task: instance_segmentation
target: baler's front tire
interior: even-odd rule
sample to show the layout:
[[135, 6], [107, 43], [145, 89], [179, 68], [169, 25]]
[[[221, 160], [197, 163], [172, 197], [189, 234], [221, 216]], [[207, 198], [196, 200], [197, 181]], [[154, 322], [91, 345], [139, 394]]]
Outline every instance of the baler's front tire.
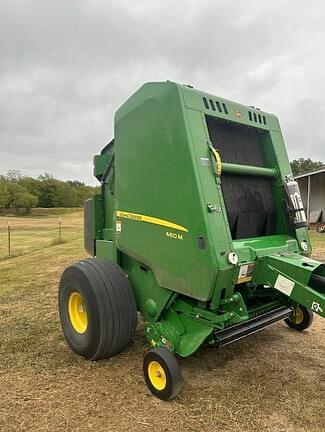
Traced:
[[175, 398], [181, 389], [182, 379], [180, 367], [174, 355], [168, 349], [163, 347], [164, 348], [157, 348], [149, 350], [144, 356], [143, 367], [144, 377], [147, 385], [152, 394], [161, 399], [166, 401]]
[[321, 234], [325, 233], [325, 223], [319, 223], [317, 227], [317, 232]]
[[313, 313], [306, 308], [305, 306], [300, 305], [296, 306], [292, 314], [292, 315], [284, 320], [287, 325], [291, 328], [295, 329], [299, 331], [302, 331], [308, 328], [312, 325], [313, 319]]
[[72, 265], [65, 270], [61, 277], [59, 289], [59, 311], [62, 328], [67, 342], [73, 351], [87, 359], [96, 360], [110, 357], [125, 349], [131, 340], [136, 327], [137, 317], [136, 305], [132, 288], [122, 269], [115, 263], [95, 258], [81, 261]]

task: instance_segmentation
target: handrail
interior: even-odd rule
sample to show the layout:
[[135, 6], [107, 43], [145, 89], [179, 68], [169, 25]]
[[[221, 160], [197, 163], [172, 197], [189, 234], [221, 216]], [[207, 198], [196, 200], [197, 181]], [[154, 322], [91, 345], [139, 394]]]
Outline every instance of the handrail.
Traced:
[[247, 175], [256, 176], [269, 177], [273, 178], [277, 177], [278, 173], [276, 169], [274, 168], [270, 168], [248, 165], [243, 165], [239, 164], [227, 163], [223, 162], [222, 165], [222, 173], [224, 174]]

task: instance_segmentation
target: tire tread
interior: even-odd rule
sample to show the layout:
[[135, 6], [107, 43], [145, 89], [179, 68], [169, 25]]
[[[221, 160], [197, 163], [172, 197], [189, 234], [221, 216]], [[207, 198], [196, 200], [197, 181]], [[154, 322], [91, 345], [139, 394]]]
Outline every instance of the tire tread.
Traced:
[[[67, 268], [62, 276], [60, 284], [60, 295], [65, 281], [77, 273], [81, 276], [84, 285], [91, 291], [97, 305], [96, 309], [98, 316], [93, 319], [97, 322], [98, 331], [96, 330], [97, 335], [92, 346], [85, 347], [84, 352], [80, 352], [79, 348], [75, 351], [84, 356], [92, 360], [97, 360], [113, 356], [125, 349], [132, 339], [136, 327], [137, 319], [137, 309], [133, 291], [129, 281], [121, 267], [112, 262], [97, 258], [88, 258], [80, 261]], [[65, 306], [60, 303], [60, 315], [64, 313]], [[73, 350], [73, 343], [68, 340], [69, 344]], [[67, 338], [68, 332], [64, 328], [64, 332]], [[91, 321], [91, 311], [90, 316]]]

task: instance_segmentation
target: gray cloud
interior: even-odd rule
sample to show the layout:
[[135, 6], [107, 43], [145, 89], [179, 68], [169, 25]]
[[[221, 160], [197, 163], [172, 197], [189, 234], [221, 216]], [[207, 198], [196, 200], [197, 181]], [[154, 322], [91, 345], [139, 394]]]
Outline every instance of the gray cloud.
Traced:
[[325, 64], [323, 56], [325, 4], [321, 1], [276, 1], [272, 2], [197, 0], [184, 1], [155, 0], [122, 1], [32, 0], [28, 2], [8, 0], [2, 2], [0, 16], [0, 173], [14, 167], [29, 175], [49, 172], [60, 178], [74, 178], [94, 183], [92, 176], [92, 156], [111, 138], [114, 112], [123, 101], [145, 81], [169, 79], [190, 84], [224, 97], [257, 106], [280, 116], [290, 158], [303, 157], [325, 160], [324, 140], [325, 130]]

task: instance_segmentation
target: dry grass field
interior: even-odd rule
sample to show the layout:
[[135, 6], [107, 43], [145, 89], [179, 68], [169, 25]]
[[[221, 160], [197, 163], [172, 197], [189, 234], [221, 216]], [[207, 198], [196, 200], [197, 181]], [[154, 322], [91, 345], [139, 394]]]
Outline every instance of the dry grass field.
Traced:
[[[23, 217], [16, 217], [11, 214], [7, 216], [0, 216], [0, 260], [8, 257], [8, 224], [10, 224], [11, 236], [11, 257], [15, 257], [57, 244], [60, 240], [64, 242], [82, 237], [82, 210], [77, 208], [67, 212], [68, 209], [33, 209], [32, 215]], [[59, 239], [59, 226], [61, 218], [61, 239]]]
[[[88, 362], [73, 354], [66, 345], [61, 333], [57, 309], [57, 287], [60, 274], [67, 265], [85, 256], [82, 246], [81, 211], [63, 214], [63, 232], [66, 243], [55, 244], [58, 215], [23, 218], [12, 218], [12, 226], [16, 226], [20, 236], [16, 246], [16, 258], [0, 259], [0, 430], [5, 432], [16, 431], [72, 431], [193, 431], [284, 432], [325, 431], [324, 409], [325, 393], [325, 343], [324, 339], [325, 321], [316, 317], [312, 328], [303, 333], [297, 333], [280, 322], [255, 335], [217, 350], [204, 347], [192, 357], [181, 361], [185, 384], [177, 400], [166, 403], [151, 396], [144, 383], [142, 372], [142, 357], [146, 347], [140, 323], [133, 344], [122, 354], [106, 361]], [[315, 255], [325, 260], [325, 237], [312, 232]], [[0, 217], [0, 255], [5, 258], [5, 229], [8, 219]]]

